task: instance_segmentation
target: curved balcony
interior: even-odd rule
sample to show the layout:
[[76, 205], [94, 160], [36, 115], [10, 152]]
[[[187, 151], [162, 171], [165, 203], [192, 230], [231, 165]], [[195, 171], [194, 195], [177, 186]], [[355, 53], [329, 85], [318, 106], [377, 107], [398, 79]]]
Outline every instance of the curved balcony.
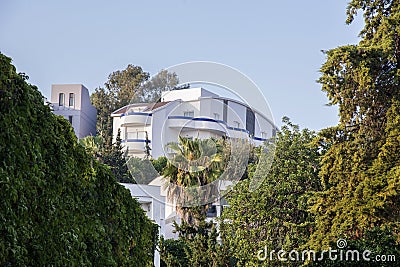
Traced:
[[122, 117], [122, 122], [121, 126], [123, 127], [128, 126], [146, 126], [151, 124], [151, 118], [152, 114], [151, 113], [147, 113], [137, 112], [135, 113], [130, 113]]
[[225, 122], [223, 121], [213, 119], [204, 117], [198, 117], [192, 118], [194, 117], [178, 116], [169, 116], [168, 119], [168, 126], [171, 128], [181, 129], [194, 130], [204, 130], [221, 133], [223, 134], [227, 132]]

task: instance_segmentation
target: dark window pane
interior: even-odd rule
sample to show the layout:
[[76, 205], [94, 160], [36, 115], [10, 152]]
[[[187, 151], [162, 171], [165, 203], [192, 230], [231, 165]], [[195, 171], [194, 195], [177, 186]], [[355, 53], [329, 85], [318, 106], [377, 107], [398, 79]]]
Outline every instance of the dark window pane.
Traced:
[[60, 93], [59, 96], [59, 106], [64, 106], [65, 97], [64, 93]]
[[70, 93], [69, 96], [69, 106], [74, 106], [74, 102], [75, 96], [74, 98], [74, 93]]
[[255, 130], [255, 115], [253, 111], [249, 108], [247, 108], [246, 113], [246, 130], [248, 130], [250, 135], [253, 136], [254, 136]]

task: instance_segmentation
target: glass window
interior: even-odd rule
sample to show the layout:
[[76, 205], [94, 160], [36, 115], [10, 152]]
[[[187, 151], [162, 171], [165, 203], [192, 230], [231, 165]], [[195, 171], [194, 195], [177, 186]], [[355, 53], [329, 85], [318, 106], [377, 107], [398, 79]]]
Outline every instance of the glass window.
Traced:
[[262, 132], [261, 134], [263, 139], [267, 139], [268, 137], [266, 132]]
[[74, 93], [70, 93], [69, 96], [69, 106], [73, 106], [72, 107], [74, 106], [75, 98]]
[[72, 124], [73, 116], [70, 115], [68, 118], [70, 123]]
[[208, 218], [217, 217], [217, 209], [215, 205], [211, 205], [208, 209], [206, 215]]
[[214, 119], [219, 120], [220, 117], [218, 113], [214, 113]]
[[255, 113], [249, 108], [247, 108], [246, 111], [246, 128], [251, 136], [254, 136], [255, 132]]
[[228, 100], [223, 100], [223, 121], [226, 122], [227, 122], [228, 105]]
[[59, 96], [59, 106], [64, 106], [65, 101], [65, 97], [64, 93], [60, 93]]
[[187, 117], [194, 117], [194, 111], [186, 111], [185, 113], [184, 111], [184, 116]]

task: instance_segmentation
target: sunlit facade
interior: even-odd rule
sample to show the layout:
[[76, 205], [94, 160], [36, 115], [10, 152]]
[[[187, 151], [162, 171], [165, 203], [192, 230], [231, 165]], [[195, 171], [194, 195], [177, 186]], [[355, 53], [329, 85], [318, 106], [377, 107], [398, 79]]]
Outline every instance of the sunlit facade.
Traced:
[[127, 151], [128, 156], [144, 157], [146, 153], [146, 145], [150, 150], [150, 155], [155, 158], [169, 154], [166, 144], [177, 141], [179, 136], [203, 139], [213, 137], [242, 138], [247, 139], [257, 146], [275, 135], [277, 129], [273, 122], [264, 115], [253, 109], [242, 102], [237, 100], [221, 97], [203, 88], [192, 88], [179, 90], [163, 92], [160, 103], [141, 103], [131, 104], [114, 111], [111, 115], [113, 119], [113, 134], [114, 142], [119, 129], [124, 147]]

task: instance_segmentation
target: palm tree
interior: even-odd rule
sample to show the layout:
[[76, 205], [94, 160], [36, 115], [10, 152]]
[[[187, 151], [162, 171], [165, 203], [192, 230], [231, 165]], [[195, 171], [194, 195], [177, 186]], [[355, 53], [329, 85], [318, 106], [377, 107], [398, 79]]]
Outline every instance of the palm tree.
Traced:
[[88, 136], [83, 138], [79, 140], [79, 142], [85, 149], [89, 154], [93, 155], [93, 157], [99, 159], [101, 155], [101, 150], [104, 144], [104, 139], [100, 135], [98, 136]]
[[171, 200], [176, 202], [176, 209], [186, 223], [191, 224], [198, 224], [198, 215], [195, 216], [192, 206], [199, 206], [195, 213], [205, 214], [209, 203], [215, 200], [218, 196], [217, 186], [214, 182], [222, 175], [226, 166], [227, 159], [226, 148], [227, 145], [224, 139], [217, 139], [213, 138], [207, 139], [193, 139], [179, 137], [179, 143], [171, 143], [167, 145], [174, 153], [172, 159], [168, 162], [163, 174], [169, 183], [167, 193], [167, 197]]

